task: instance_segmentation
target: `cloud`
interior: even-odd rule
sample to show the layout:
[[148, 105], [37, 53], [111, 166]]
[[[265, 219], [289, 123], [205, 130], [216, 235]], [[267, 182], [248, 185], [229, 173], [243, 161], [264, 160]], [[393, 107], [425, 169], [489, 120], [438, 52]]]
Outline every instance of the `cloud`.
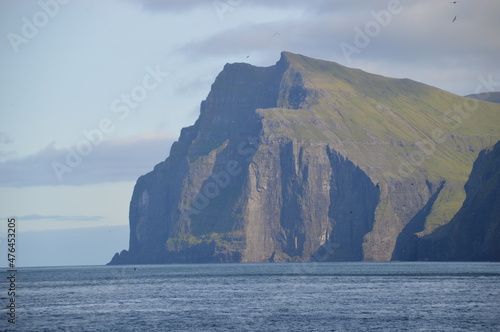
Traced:
[[[303, 54], [311, 56], [311, 47], [316, 48], [326, 45], [324, 42], [319, 45], [318, 40], [331, 40], [331, 35], [320, 31], [315, 31], [315, 24], [304, 26], [302, 20], [280, 21], [260, 23], [245, 23], [236, 28], [225, 30], [209, 36], [204, 39], [187, 43], [172, 53], [181, 56], [190, 61], [206, 60], [208, 58], [219, 58], [227, 60], [232, 59], [238, 59], [237, 62], [250, 61], [254, 61], [253, 55], [247, 60], [246, 55], [258, 54], [258, 56], [277, 61], [281, 51], [288, 51], [297, 52], [301, 50]], [[315, 39], [307, 38], [307, 31], [318, 32]]]
[[162, 134], [152, 134], [104, 141], [98, 145], [94, 145], [87, 141], [83, 141], [76, 145], [65, 149], [56, 149], [54, 142], [36, 154], [17, 159], [8, 160], [0, 163], [0, 187], [7, 187], [48, 186], [69, 185], [84, 185], [108, 182], [135, 181], [139, 176], [152, 170], [155, 165], [166, 158], [174, 139]]
[[[337, 62], [344, 65], [388, 76], [410, 78], [460, 94], [471, 93], [480, 75], [494, 74], [498, 67], [498, 52], [500, 48], [500, 39], [495, 37], [500, 28], [500, 22], [497, 17], [500, 7], [500, 2], [489, 0], [479, 2], [462, 2], [455, 4], [445, 1], [424, 0], [420, 1], [400, 0], [398, 10], [385, 21], [382, 13], [388, 13], [390, 0], [378, 0], [367, 2], [338, 1], [290, 1], [285, 5], [280, 1], [245, 1], [231, 13], [233, 18], [242, 20], [240, 25], [218, 31], [201, 39], [191, 40], [172, 53], [181, 56], [188, 62], [215, 59], [227, 62], [249, 62], [269, 65], [278, 60], [280, 51], [288, 51], [316, 58]], [[365, 45], [356, 44], [356, 31], [360, 30], [366, 34], [366, 29], [372, 27]], [[342, 42], [358, 47], [357, 52], [348, 57], [340, 46]], [[290, 15], [273, 18], [272, 13], [283, 6], [290, 10]], [[267, 8], [267, 21], [248, 20]], [[459, 16], [456, 22], [451, 22], [455, 15]]]
[[188, 11], [192, 10], [196, 8], [212, 6], [212, 1], [200, 0], [167, 0], [169, 1], [161, 0], [129, 0], [128, 1], [141, 5], [143, 9], [153, 12], [171, 12], [176, 13]]
[[17, 154], [15, 151], [11, 151], [3, 152], [5, 151], [0, 151], [0, 159], [3, 159], [14, 156]]
[[30, 220], [42, 220], [63, 221], [98, 221], [104, 219], [104, 217], [102, 216], [75, 216], [53, 215], [49, 215], [29, 214], [31, 215], [17, 216], [16, 215], [16, 220], [21, 220], [25, 221]]
[[4, 159], [15, 155], [16, 154], [15, 151], [10, 150], [8, 151], [4, 151], [3, 149], [5, 145], [9, 145], [13, 143], [13, 141], [11, 137], [7, 134], [2, 132], [0, 132], [0, 159]]
[[0, 144], [9, 144], [13, 143], [13, 141], [11, 137], [8, 134], [0, 132]]
[[[130, 0], [128, 1], [140, 4], [144, 9], [155, 12], [179, 12], [188, 11], [201, 8], [211, 8], [213, 11], [215, 6], [228, 6], [234, 8], [246, 6], [247, 7], [256, 7], [262, 9], [278, 9], [282, 10], [289, 9], [294, 7], [299, 8], [303, 8], [317, 12], [322, 12], [325, 10], [338, 10], [345, 7], [354, 8], [358, 7], [350, 0], [335, 1], [327, 0], [312, 0], [308, 1], [300, 0], [289, 0], [285, 1], [281, 0], [167, 0]], [[378, 2], [384, 3], [383, 0], [378, 0]]]
[[[444, 6], [431, 1], [424, 1], [413, 4], [402, 0], [397, 14], [392, 14], [376, 36], [370, 37], [371, 41], [364, 51], [374, 50], [373, 54], [382, 59], [398, 59], [408, 62], [418, 57], [436, 58], [436, 51], [446, 55], [462, 56], [464, 52], [469, 53], [484, 50], [496, 53], [500, 46], [500, 39], [493, 37], [493, 32], [499, 30], [500, 24], [491, 7], [474, 4], [467, 6], [467, 14], [463, 8], [456, 11], [450, 6]], [[301, 48], [306, 56], [316, 49], [329, 49], [331, 54], [340, 52], [339, 44], [343, 41], [354, 44], [355, 28], [365, 29], [368, 23], [375, 20], [373, 13], [387, 12], [388, 1], [378, 1], [361, 4], [353, 4], [344, 2], [319, 1], [318, 7], [303, 4], [303, 2], [295, 2], [296, 7], [302, 4], [307, 9], [299, 17], [262, 23], [252, 23], [244, 22], [237, 28], [225, 30], [201, 40], [193, 41], [183, 46], [179, 51], [198, 56], [226, 56], [237, 51], [248, 52], [255, 50], [273, 49], [278, 46], [290, 51], [294, 48]], [[458, 12], [465, 12], [461, 24], [451, 24], [451, 18]], [[277, 6], [277, 2], [272, 1], [268, 2], [256, 2], [255, 5], [272, 7]], [[273, 37], [275, 31], [280, 33], [279, 39]], [[482, 36], [487, 38], [474, 38]], [[316, 12], [320, 7], [321, 11]]]

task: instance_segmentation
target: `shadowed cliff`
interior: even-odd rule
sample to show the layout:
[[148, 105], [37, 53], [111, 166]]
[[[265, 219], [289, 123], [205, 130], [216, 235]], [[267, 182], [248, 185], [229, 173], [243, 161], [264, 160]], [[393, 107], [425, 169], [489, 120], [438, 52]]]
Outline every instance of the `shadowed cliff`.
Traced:
[[465, 186], [466, 198], [462, 207], [449, 223], [438, 229], [433, 233], [418, 239], [413, 246], [414, 255], [410, 259], [415, 260], [468, 261], [500, 261], [500, 141], [493, 148], [482, 151], [474, 164], [470, 177]]

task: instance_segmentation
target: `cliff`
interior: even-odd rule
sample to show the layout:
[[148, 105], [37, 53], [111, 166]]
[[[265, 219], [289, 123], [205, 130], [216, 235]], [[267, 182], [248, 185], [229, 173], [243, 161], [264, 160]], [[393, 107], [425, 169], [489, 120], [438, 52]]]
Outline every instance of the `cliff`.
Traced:
[[437, 229], [433, 233], [416, 240], [410, 251], [414, 254], [406, 259], [415, 260], [464, 261], [500, 261], [500, 141], [493, 148], [483, 150], [474, 164], [470, 177], [465, 186], [466, 198], [462, 207], [449, 223]]
[[479, 152], [500, 139], [500, 105], [458, 96], [408, 79], [392, 79], [283, 51], [276, 65], [264, 68], [242, 63], [227, 64], [216, 79], [206, 100], [201, 103], [199, 118], [193, 126], [183, 129], [179, 139], [172, 147], [169, 157], [136, 182], [130, 206], [130, 250], [115, 255], [110, 264], [193, 262], [249, 262], [370, 260], [375, 261], [389, 260], [414, 239], [410, 235], [416, 232], [426, 235], [448, 222], [459, 210], [465, 198], [464, 186]]

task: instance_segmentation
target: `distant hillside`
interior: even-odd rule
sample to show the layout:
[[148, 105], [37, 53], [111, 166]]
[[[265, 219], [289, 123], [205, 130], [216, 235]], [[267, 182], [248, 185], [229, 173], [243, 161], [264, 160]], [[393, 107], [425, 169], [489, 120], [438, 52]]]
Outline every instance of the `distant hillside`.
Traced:
[[500, 103], [500, 92], [487, 92], [485, 93], [475, 94], [467, 95], [466, 97], [472, 98], [485, 101], [496, 103]]
[[201, 104], [199, 117], [193, 126], [182, 129], [179, 140], [173, 144], [169, 157], [137, 180], [130, 205], [130, 248], [113, 257], [111, 264], [153, 263], [328, 261], [384, 261], [406, 257], [405, 250], [421, 237], [448, 223], [460, 209], [465, 199], [464, 187], [479, 152], [500, 140], [500, 105], [466, 98], [408, 79], [393, 79], [284, 51], [276, 65], [263, 68], [243, 63], [227, 64], [215, 80], [207, 97]]

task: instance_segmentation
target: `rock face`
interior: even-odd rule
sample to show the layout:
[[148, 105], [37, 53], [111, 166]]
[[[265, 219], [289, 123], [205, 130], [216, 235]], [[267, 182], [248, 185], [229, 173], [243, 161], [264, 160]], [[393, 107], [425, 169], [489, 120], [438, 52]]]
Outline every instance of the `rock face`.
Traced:
[[200, 117], [193, 126], [183, 129], [178, 141], [173, 144], [169, 157], [137, 181], [130, 205], [130, 250], [115, 255], [110, 264], [209, 262], [350, 261], [355, 260], [385, 261], [396, 257], [415, 240], [412, 234], [426, 235], [448, 222], [460, 208], [465, 198], [464, 186], [478, 152], [500, 140], [500, 105], [462, 97], [407, 79], [392, 79], [283, 51], [276, 65], [264, 68], [241, 63], [227, 64], [216, 79], [206, 100], [201, 103]]
[[430, 234], [418, 239], [410, 250], [412, 254], [406, 259], [415, 260], [476, 261], [500, 261], [500, 141], [493, 148], [482, 151], [474, 164], [470, 177], [465, 186], [466, 198], [462, 207], [449, 223]]

